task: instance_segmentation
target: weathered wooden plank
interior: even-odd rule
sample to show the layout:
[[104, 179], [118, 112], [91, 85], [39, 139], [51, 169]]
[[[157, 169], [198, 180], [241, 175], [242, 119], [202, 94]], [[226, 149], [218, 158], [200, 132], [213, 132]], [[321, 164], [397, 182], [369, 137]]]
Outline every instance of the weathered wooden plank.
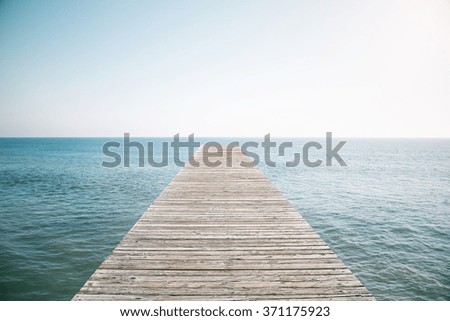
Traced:
[[[215, 168], [187, 166], [180, 171], [80, 290], [73, 300], [373, 300], [367, 290], [311, 227], [273, 185], [259, 169], [242, 167], [239, 162], [249, 160], [237, 149], [233, 149], [232, 167], [225, 167], [226, 156], [219, 158], [224, 164]], [[193, 157], [198, 160], [203, 157], [200, 149]]]
[[364, 287], [342, 287], [338, 288], [332, 287], [314, 287], [298, 289], [299, 288], [285, 288], [280, 286], [268, 288], [266, 287], [257, 288], [227, 287], [225, 285], [219, 288], [214, 288], [196, 287], [195, 289], [189, 288], [147, 288], [138, 286], [134, 287], [129, 285], [119, 284], [121, 285], [97, 286], [84, 286], [79, 293], [119, 294], [150, 295], [159, 295], [163, 293], [174, 295], [192, 295], [193, 292], [196, 295], [213, 296], [219, 293], [223, 295], [258, 295], [262, 296], [267, 295], [291, 295], [294, 293], [298, 293], [304, 295], [349, 295], [356, 294], [363, 295], [368, 293]]
[[226, 247], [216, 247], [206, 246], [200, 247], [197, 243], [195, 246], [189, 247], [171, 247], [167, 246], [161, 247], [139, 247], [122, 245], [118, 245], [114, 251], [126, 251], [133, 252], [142, 251], [150, 253], [155, 252], [174, 252], [181, 251], [184, 253], [190, 253], [193, 251], [200, 253], [206, 253], [210, 252], [219, 253], [227, 253], [232, 252], [243, 253], [271, 253], [273, 250], [276, 253], [283, 253], [288, 252], [296, 254], [311, 251], [315, 253], [323, 251], [331, 251], [326, 245], [299, 245], [291, 247], [266, 246], [266, 247], [261, 246], [257, 247], [254, 246], [234, 248]]
[[254, 270], [250, 274], [248, 270], [156, 270], [140, 270], [124, 269], [120, 270], [106, 269], [99, 268], [94, 272], [93, 276], [97, 275], [122, 276], [155, 276], [170, 277], [170, 281], [176, 277], [185, 278], [194, 276], [209, 277], [269, 277], [275, 279], [286, 277], [299, 276], [325, 276], [332, 275], [336, 277], [349, 275], [353, 276], [350, 270], [346, 268], [336, 269], [297, 270]]
[[267, 242], [262, 238], [257, 244], [252, 240], [240, 239], [242, 240], [230, 239], [228, 240], [224, 239], [220, 240], [202, 239], [194, 239], [190, 240], [182, 239], [171, 239], [135, 240], [124, 239], [119, 245], [121, 247], [153, 247], [160, 247], [162, 246], [167, 247], [223, 247], [243, 249], [254, 249], [264, 247], [272, 247], [277, 246], [281, 248], [317, 245], [325, 245], [324, 241], [320, 239], [298, 239], [294, 241], [284, 240], [274, 240]]
[[105, 294], [77, 294], [73, 300], [94, 301], [104, 300], [107, 301], [117, 300], [122, 301], [169, 301], [205, 301], [209, 300], [224, 301], [247, 300], [272, 300], [295, 301], [300, 300], [313, 301], [353, 301], [355, 300], [360, 301], [373, 300], [373, 297], [369, 294], [358, 294], [350, 295], [344, 294], [320, 295], [322, 296], [308, 294], [304, 295], [297, 293], [298, 294], [286, 295], [266, 295], [262, 296], [248, 295], [206, 295], [155, 295], [133, 295], [121, 294], [117, 295]]
[[256, 280], [247, 279], [243, 280], [217, 279], [205, 281], [196, 281], [190, 280], [176, 281], [172, 280], [168, 281], [161, 281], [149, 280], [145, 278], [137, 278], [133, 279], [94, 279], [87, 282], [84, 287], [101, 287], [118, 285], [133, 288], [155, 288], [159, 289], [170, 288], [210, 288], [220, 290], [225, 286], [230, 289], [239, 288], [262, 288], [266, 289], [281, 288], [296, 288], [300, 289], [307, 288], [326, 288], [333, 287], [337, 288], [362, 287], [361, 283], [353, 278], [341, 279], [336, 278], [322, 279], [307, 279], [291, 281], [285, 281], [281, 282], [276, 280]]
[[[222, 282], [226, 282], [228, 284], [234, 284], [237, 282], [248, 282], [259, 281], [257, 283], [268, 282], [275, 286], [282, 281], [284, 286], [289, 282], [301, 283], [306, 282], [314, 282], [333, 281], [331, 282], [345, 281], [354, 282], [355, 280], [352, 274], [342, 275], [331, 274], [325, 275], [320, 274], [316, 275], [307, 274], [303, 275], [294, 274], [292, 275], [287, 275], [280, 277], [274, 274], [270, 275], [258, 274], [260, 275], [210, 275], [207, 279], [209, 284], [215, 284], [219, 286]], [[205, 283], [205, 279], [204, 275], [186, 275], [174, 274], [170, 279], [165, 275], [142, 275], [131, 273], [127, 274], [95, 273], [88, 282], [95, 281], [101, 281], [105, 283], [130, 282], [135, 282], [136, 284], [140, 284], [140, 282], [155, 282], [163, 284], [171, 284], [171, 285], [183, 283]], [[297, 284], [296, 286], [301, 286], [301, 284]]]
[[254, 258], [270, 258], [274, 259], [285, 258], [321, 258], [325, 256], [337, 258], [336, 254], [330, 250], [318, 251], [314, 250], [298, 252], [294, 251], [286, 252], [281, 252], [274, 251], [270, 252], [252, 251], [229, 251], [225, 252], [209, 251], [205, 251], [197, 253], [190, 253], [186, 251], [169, 251], [162, 253], [159, 251], [145, 251], [123, 250], [117, 249], [113, 251], [113, 256], [124, 257], [144, 257], [149, 259], [158, 258], [170, 258], [174, 257], [181, 258], [190, 258], [195, 257], [213, 259], [222, 259], [233, 258], [237, 259]]

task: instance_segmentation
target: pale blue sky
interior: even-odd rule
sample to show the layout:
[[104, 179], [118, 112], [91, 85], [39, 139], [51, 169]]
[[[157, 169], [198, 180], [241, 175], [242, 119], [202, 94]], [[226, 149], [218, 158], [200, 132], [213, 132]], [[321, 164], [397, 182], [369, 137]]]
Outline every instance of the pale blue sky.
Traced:
[[323, 136], [327, 130], [337, 136], [376, 137], [450, 137], [450, 1], [299, 1], [5, 1], [0, 1], [0, 136], [119, 136], [128, 131], [134, 136], [171, 136], [175, 134], [205, 136], [260, 136], [270, 132], [274, 136]]

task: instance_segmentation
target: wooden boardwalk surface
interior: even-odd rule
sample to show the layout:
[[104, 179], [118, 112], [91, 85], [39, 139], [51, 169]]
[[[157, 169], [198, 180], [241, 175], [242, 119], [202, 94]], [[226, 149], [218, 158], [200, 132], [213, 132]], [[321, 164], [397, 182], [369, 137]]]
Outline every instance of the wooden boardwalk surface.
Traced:
[[[185, 166], [154, 202], [75, 296], [73, 300], [373, 300], [372, 296], [344, 264], [258, 168], [240, 167], [240, 161], [249, 159], [236, 148], [232, 154], [233, 163], [231, 167], [225, 166], [226, 157], [216, 158], [224, 163], [219, 167], [211, 168], [202, 164], [198, 167]], [[201, 149], [195, 153], [195, 159], [202, 159]]]

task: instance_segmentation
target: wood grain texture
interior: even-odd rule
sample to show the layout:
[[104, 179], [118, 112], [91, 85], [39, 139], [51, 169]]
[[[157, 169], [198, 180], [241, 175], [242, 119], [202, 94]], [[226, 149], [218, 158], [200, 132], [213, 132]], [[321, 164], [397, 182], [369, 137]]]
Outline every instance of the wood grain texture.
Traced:
[[198, 168], [188, 164], [180, 171], [75, 296], [72, 300], [374, 300], [369, 292], [258, 168], [241, 166], [241, 161], [249, 162], [249, 158], [238, 149], [233, 149], [231, 166], [226, 166], [227, 157], [217, 157], [209, 161], [220, 160], [221, 166], [213, 168], [205, 166], [202, 161], [203, 154], [200, 147], [193, 157], [201, 162]]

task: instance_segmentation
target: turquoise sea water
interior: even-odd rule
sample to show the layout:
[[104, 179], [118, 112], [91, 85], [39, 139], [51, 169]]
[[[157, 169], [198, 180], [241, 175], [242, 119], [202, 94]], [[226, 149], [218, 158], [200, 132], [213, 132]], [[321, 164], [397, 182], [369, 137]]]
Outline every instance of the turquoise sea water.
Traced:
[[[347, 163], [346, 167], [338, 166], [310, 168], [303, 165], [288, 169], [282, 165], [284, 157], [271, 156], [279, 162], [275, 168], [260, 164], [261, 169], [291, 202], [358, 277], [378, 300], [450, 300], [450, 139], [349, 139], [340, 154]], [[3, 138], [0, 142], [0, 300], [69, 300], [79, 289], [176, 173], [180, 169], [170, 162], [170, 166], [161, 168], [149, 167], [139, 168], [134, 158], [131, 167], [106, 168], [99, 166], [103, 160], [111, 160], [102, 154], [103, 142], [122, 139], [90, 138], [69, 138], [9, 139]], [[301, 152], [301, 146], [308, 140], [295, 138], [278, 141], [294, 141], [294, 149]], [[142, 142], [155, 141], [155, 147], [159, 147], [162, 139], [141, 139]], [[324, 157], [323, 151], [318, 151], [314, 156]], [[160, 149], [156, 148], [155, 155], [161, 154]], [[288, 153], [284, 158], [289, 159], [293, 156]], [[217, 139], [224, 143], [228, 139]]]

